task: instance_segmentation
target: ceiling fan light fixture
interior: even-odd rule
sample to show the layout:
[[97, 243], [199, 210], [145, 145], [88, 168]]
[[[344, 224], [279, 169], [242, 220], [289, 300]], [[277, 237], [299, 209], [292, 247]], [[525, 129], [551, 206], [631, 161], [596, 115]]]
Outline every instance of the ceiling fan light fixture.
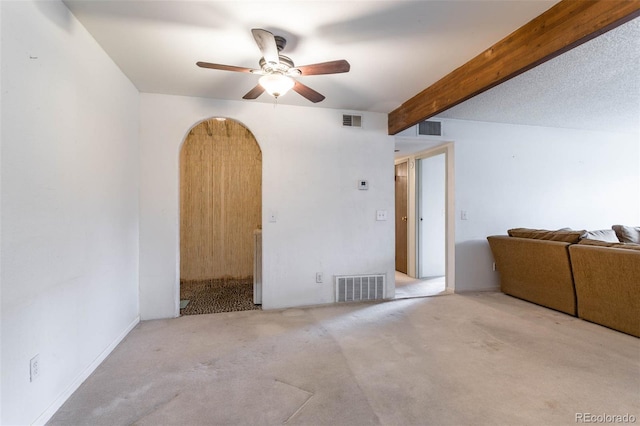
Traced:
[[259, 84], [271, 95], [276, 98], [285, 94], [294, 86], [294, 81], [289, 77], [279, 73], [272, 73], [274, 74], [263, 75], [259, 80]]
[[306, 65], [296, 67], [291, 59], [279, 52], [284, 48], [286, 41], [283, 37], [277, 36], [264, 29], [255, 28], [251, 30], [262, 56], [258, 63], [261, 68], [257, 69], [206, 62], [196, 62], [197, 67], [227, 71], [249, 73], [261, 75], [260, 82], [241, 98], [253, 101], [262, 95], [265, 91], [276, 99], [285, 94], [291, 89], [313, 103], [319, 103], [326, 97], [298, 81], [297, 77], [316, 75], [344, 73], [350, 71], [350, 64], [344, 59]]

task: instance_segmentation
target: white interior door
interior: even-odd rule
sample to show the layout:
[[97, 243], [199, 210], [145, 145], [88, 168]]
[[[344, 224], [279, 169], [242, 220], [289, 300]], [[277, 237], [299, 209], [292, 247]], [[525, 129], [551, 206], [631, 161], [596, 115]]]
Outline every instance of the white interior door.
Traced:
[[446, 274], [446, 155], [442, 153], [429, 157], [416, 160], [417, 172], [418, 198], [417, 202], [418, 212], [417, 224], [418, 232], [418, 245], [417, 261], [418, 277], [422, 278], [442, 276]]

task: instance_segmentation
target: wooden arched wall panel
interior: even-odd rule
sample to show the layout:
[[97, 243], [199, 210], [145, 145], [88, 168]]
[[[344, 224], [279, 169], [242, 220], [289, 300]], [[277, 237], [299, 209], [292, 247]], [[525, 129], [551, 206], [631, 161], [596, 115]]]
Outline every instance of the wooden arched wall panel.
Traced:
[[202, 122], [190, 131], [183, 145], [180, 156], [180, 279], [193, 280], [228, 277], [239, 278], [248, 277], [253, 274], [253, 232], [261, 226], [261, 182], [262, 160], [261, 151], [252, 133], [242, 125], [232, 120], [222, 121], [211, 119]]

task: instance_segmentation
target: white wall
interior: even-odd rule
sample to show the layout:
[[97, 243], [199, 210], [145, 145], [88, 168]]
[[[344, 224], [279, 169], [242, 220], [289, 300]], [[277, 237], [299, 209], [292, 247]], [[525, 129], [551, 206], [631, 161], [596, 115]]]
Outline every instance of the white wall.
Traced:
[[[640, 143], [637, 134], [622, 134], [445, 119], [443, 123], [446, 139], [455, 141], [456, 221], [456, 291], [495, 289], [499, 287], [498, 274], [492, 271], [493, 259], [486, 240], [487, 235], [506, 234], [507, 229], [517, 227], [555, 229], [566, 227], [591, 230], [608, 228], [617, 223], [635, 225], [640, 221], [640, 200], [636, 195], [640, 190]], [[468, 220], [460, 220], [460, 210], [467, 210]]]
[[[342, 128], [342, 112], [336, 110], [236, 101], [226, 101], [151, 94], [141, 94], [141, 184], [140, 263], [141, 315], [143, 319], [178, 316], [179, 264], [179, 176], [178, 169], [179, 149], [188, 130], [203, 119], [216, 116], [229, 117], [242, 123], [255, 135], [263, 154], [263, 303], [264, 309], [332, 303], [335, 298], [332, 276], [344, 274], [387, 273], [388, 284], [387, 297], [394, 295], [393, 139], [386, 134], [386, 114], [363, 113], [363, 129]], [[387, 209], [390, 218], [385, 222], [376, 222], [376, 209]], [[368, 179], [370, 189], [364, 192], [357, 189], [358, 179]], [[324, 272], [324, 284], [315, 283], [315, 272]], [[277, 212], [277, 223], [269, 223], [268, 216], [271, 211]], [[292, 92], [286, 96], [299, 96]]]
[[[138, 152], [139, 93], [61, 2], [1, 2], [2, 83], [1, 180], [1, 304], [2, 356], [1, 360], [2, 424], [13, 425], [44, 422], [110, 351], [138, 320]], [[29, 362], [38, 353], [40, 358], [40, 378], [30, 383]]]

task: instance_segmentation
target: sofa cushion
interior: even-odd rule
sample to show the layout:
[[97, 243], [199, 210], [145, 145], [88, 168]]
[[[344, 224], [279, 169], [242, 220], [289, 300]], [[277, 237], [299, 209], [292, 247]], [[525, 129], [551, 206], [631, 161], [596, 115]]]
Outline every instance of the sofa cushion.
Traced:
[[617, 236], [615, 231], [612, 229], [603, 229], [601, 230], [589, 231], [582, 237], [591, 240], [597, 240], [616, 243], [620, 242]]
[[508, 235], [512, 237], [535, 239], [557, 241], [571, 243], [577, 243], [587, 231], [583, 230], [558, 230], [556, 231], [539, 229], [519, 228], [508, 229]]
[[611, 242], [603, 241], [599, 240], [587, 239], [586, 238], [581, 240], [578, 244], [581, 245], [588, 245], [604, 247], [619, 248], [625, 249], [636, 250], [640, 251], [640, 244], [629, 243]]
[[615, 232], [619, 241], [625, 243], [631, 243], [640, 244], [640, 227], [636, 227], [620, 225], [613, 225], [612, 228]]

